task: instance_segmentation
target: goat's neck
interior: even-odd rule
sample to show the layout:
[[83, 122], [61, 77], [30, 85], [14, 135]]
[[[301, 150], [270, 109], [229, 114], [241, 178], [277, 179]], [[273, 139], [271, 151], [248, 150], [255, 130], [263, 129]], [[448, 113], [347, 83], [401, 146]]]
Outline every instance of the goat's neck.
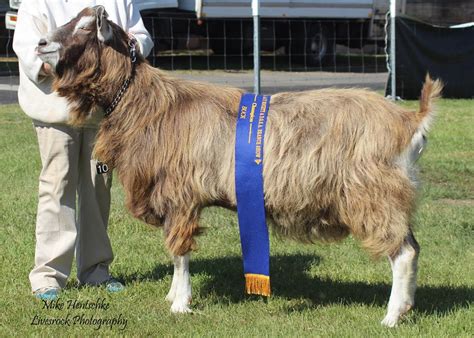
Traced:
[[[105, 109], [110, 106], [116, 96], [122, 88], [124, 82], [128, 79], [130, 79], [135, 76], [135, 71], [136, 65], [132, 65], [130, 58], [113, 50], [110, 50], [101, 57], [100, 78], [97, 84], [92, 86], [94, 87], [90, 89], [95, 93], [96, 104]], [[140, 63], [144, 60], [136, 60]]]
[[[176, 95], [177, 90], [173, 83], [160, 71], [143, 62], [136, 64], [135, 73], [127, 90], [119, 103], [109, 116], [105, 118], [101, 125], [97, 139], [95, 151], [97, 157], [112, 166], [115, 166], [122, 149], [124, 142], [142, 133], [151, 124], [159, 123], [159, 120], [162, 118], [163, 112], [167, 111]], [[124, 74], [113, 79], [109, 79], [106, 84], [103, 79], [100, 87], [103, 91], [103, 96], [105, 100], [112, 100], [114, 96], [129, 73], [124, 71]], [[126, 70], [130, 71], [131, 67]]]

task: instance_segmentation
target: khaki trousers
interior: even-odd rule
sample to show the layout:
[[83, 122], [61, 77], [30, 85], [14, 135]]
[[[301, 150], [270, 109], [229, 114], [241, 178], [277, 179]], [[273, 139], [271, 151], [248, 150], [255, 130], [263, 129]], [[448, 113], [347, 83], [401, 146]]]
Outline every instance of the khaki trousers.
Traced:
[[[36, 227], [35, 265], [29, 276], [33, 291], [45, 287], [64, 287], [71, 270], [74, 253], [76, 257], [78, 279], [81, 284], [99, 284], [110, 278], [108, 267], [114, 258], [107, 231], [110, 202], [111, 175], [105, 174], [99, 176], [96, 172], [96, 161], [92, 159], [92, 150], [97, 128], [74, 128], [64, 125], [34, 122], [38, 139], [42, 168], [39, 179], [39, 194]], [[76, 210], [76, 192], [78, 197]]]

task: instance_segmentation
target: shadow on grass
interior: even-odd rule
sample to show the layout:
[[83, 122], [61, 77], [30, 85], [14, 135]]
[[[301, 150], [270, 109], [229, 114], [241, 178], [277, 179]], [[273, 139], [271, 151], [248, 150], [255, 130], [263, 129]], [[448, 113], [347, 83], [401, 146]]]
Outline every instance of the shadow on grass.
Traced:
[[[297, 254], [293, 255], [279, 255], [271, 257], [271, 272], [272, 294], [291, 300], [303, 300], [298, 302], [290, 302], [286, 308], [287, 312], [300, 311], [317, 306], [333, 304], [343, 304], [347, 305], [356, 304], [374, 305], [383, 307], [387, 305], [390, 293], [391, 284], [381, 283], [369, 284], [362, 282], [344, 282], [336, 280], [322, 279], [310, 276], [307, 272], [311, 266], [318, 265], [320, 261], [319, 256]], [[224, 298], [233, 303], [240, 303], [249, 297], [244, 295], [244, 283], [242, 261], [239, 256], [218, 258], [191, 260], [190, 265], [191, 276], [199, 274], [207, 277], [200, 287], [198, 291], [202, 299], [214, 294], [218, 298]], [[416, 302], [416, 310], [422, 313], [444, 315], [458, 308], [467, 308], [474, 299], [474, 289], [467, 287], [421, 286], [417, 289]], [[146, 273], [118, 276], [126, 283], [144, 280], [160, 280], [166, 275], [172, 275], [173, 269], [171, 265], [158, 264], [153, 270]]]

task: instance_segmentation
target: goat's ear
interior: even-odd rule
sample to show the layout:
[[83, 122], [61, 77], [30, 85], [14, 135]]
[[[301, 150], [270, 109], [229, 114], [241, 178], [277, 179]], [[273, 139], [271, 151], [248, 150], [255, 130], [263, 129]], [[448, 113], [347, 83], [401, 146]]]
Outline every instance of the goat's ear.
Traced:
[[97, 6], [95, 7], [96, 11], [97, 36], [99, 40], [105, 43], [111, 40], [112, 38], [112, 29], [107, 19], [108, 15], [103, 6]]

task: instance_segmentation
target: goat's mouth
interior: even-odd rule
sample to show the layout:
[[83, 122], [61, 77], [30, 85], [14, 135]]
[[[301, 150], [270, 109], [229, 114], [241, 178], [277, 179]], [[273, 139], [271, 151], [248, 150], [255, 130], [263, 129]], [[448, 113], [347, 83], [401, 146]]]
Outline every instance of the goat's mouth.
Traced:
[[36, 50], [36, 54], [40, 57], [47, 56], [45, 55], [50, 55], [56, 53], [56, 51], [46, 51], [46, 52], [44, 51]]
[[35, 50], [36, 54], [40, 56], [43, 55], [47, 54], [58, 53], [60, 49], [61, 45], [59, 43], [55, 42], [49, 42], [49, 44], [46, 40], [42, 39], [38, 45]]
[[41, 46], [37, 46], [35, 50], [36, 54], [41, 60], [44, 63], [50, 64], [52, 68], [55, 69], [59, 60], [59, 47], [58, 49], [59, 44], [56, 46], [52, 44], [48, 44], [48, 45]]
[[35, 50], [36, 54], [41, 57], [41, 56], [45, 55], [58, 53], [58, 50], [56, 49], [49, 49], [41, 47], [37, 47]]

